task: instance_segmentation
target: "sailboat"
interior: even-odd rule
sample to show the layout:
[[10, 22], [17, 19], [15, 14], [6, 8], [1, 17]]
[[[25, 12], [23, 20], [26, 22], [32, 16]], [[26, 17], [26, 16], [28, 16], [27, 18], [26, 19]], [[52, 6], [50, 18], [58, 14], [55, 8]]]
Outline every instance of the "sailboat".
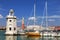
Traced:
[[31, 27], [33, 28], [26, 33], [28, 36], [41, 36], [39, 30], [37, 29], [41, 26], [35, 25], [35, 19], [36, 7], [35, 9], [36, 5], [36, 3], [35, 5], [36, 0], [33, 1], [35, 1], [34, 4], [34, 25], [31, 25], [27, 27]]
[[46, 16], [46, 27], [44, 31], [43, 33], [42, 31], [42, 36], [46, 36], [44, 37], [50, 36], [48, 37], [52, 36], [54, 36], [58, 35], [54, 32], [50, 30], [47, 30], [48, 25], [47, 18], [47, 2], [46, 0], [45, 4]]

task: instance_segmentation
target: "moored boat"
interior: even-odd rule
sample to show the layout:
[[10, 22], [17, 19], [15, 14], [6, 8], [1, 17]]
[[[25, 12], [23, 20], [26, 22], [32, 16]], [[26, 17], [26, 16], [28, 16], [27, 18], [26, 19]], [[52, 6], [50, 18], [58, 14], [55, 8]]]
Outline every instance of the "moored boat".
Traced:
[[41, 36], [39, 32], [37, 31], [33, 32], [28, 32], [27, 35], [30, 36]]
[[39, 32], [29, 32], [28, 31], [27, 36], [41, 36]]
[[29, 36], [41, 36], [39, 30], [35, 29], [32, 29], [30, 30], [26, 33], [28, 37]]

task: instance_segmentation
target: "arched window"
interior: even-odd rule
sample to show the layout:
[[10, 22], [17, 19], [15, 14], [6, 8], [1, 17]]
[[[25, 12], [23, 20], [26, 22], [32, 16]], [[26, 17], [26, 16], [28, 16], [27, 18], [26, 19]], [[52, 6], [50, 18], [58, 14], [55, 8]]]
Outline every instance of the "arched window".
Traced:
[[9, 29], [11, 32], [11, 27]]
[[12, 20], [8, 20], [11, 22], [12, 22]]
[[15, 30], [16, 30], [15, 26], [14, 29]]

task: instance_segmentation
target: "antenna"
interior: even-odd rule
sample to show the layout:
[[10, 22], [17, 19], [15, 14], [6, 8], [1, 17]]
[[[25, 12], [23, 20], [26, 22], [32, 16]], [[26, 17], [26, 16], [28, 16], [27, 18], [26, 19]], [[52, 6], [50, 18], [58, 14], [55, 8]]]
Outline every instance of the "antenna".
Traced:
[[35, 24], [35, 19], [36, 7], [36, 0], [34, 0], [34, 26]]

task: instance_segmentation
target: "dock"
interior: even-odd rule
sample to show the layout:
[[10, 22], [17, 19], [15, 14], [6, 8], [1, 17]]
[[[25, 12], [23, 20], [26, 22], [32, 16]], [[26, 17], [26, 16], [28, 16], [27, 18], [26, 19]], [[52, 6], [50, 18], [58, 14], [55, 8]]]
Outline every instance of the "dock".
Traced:
[[0, 27], [0, 30], [6, 30], [6, 27]]

